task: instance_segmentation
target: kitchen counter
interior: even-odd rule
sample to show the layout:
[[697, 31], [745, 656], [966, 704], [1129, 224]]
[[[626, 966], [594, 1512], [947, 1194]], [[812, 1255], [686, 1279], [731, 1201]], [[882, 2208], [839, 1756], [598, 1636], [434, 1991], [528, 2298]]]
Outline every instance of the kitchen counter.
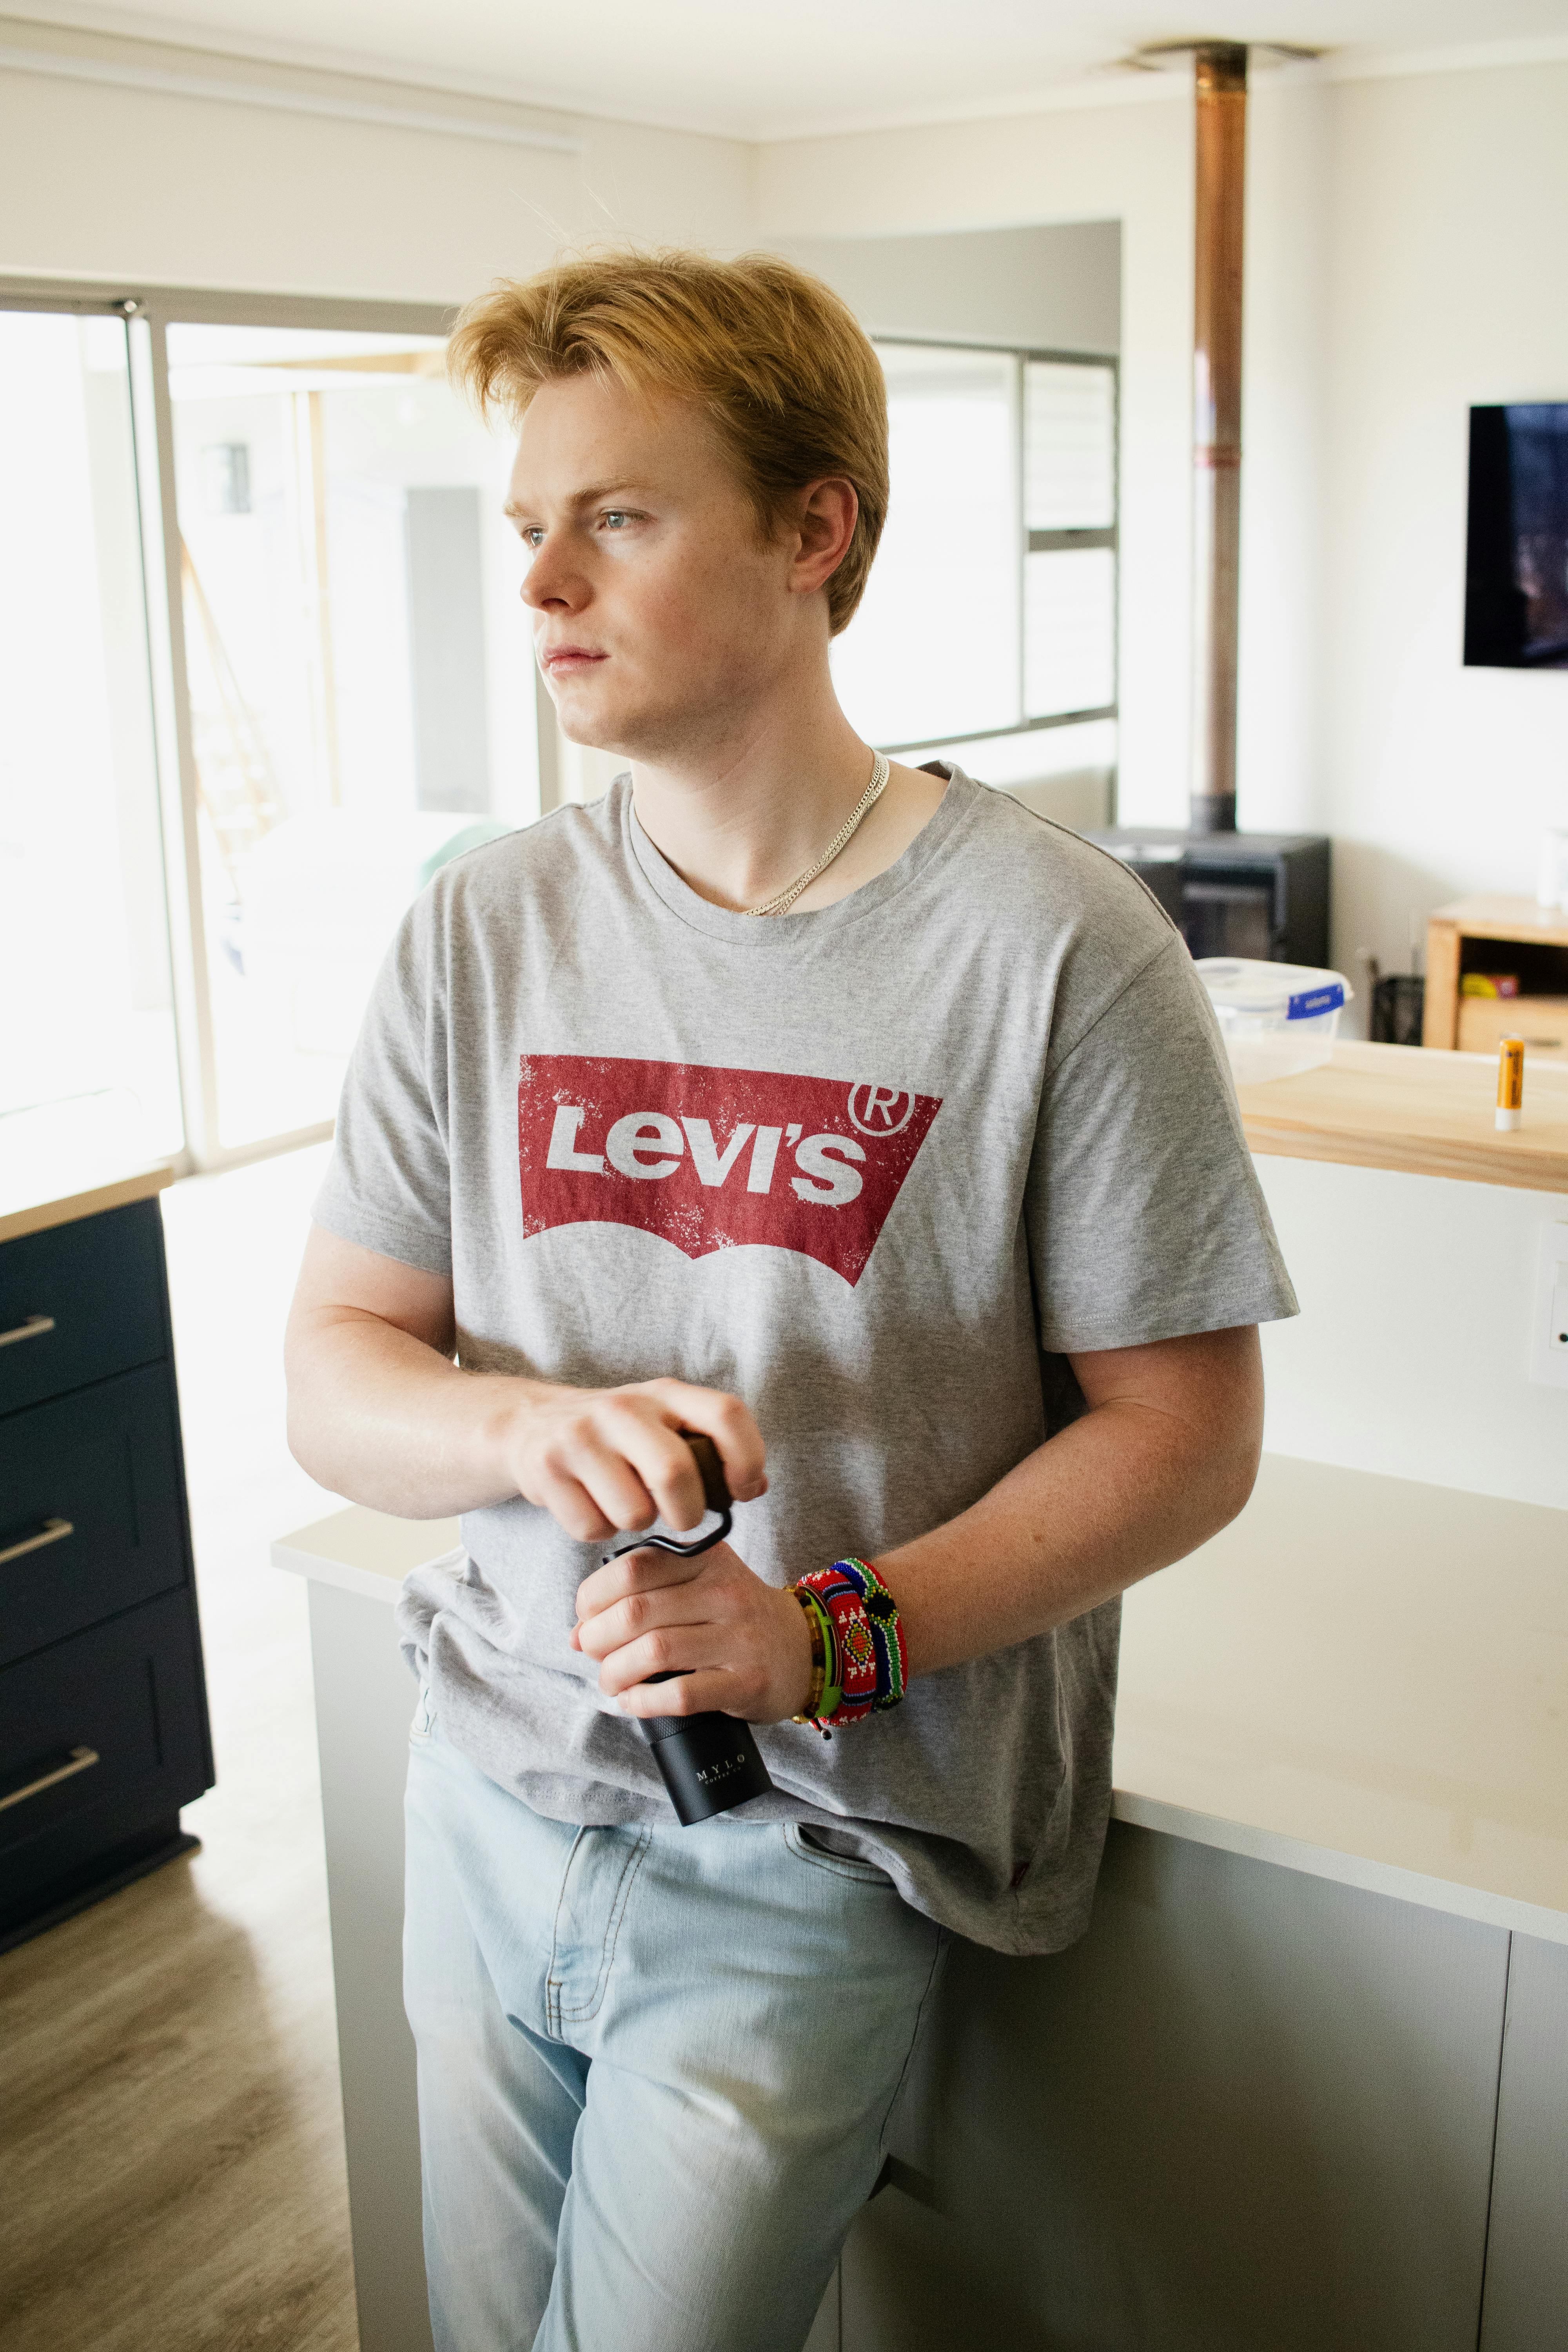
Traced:
[[148, 1150], [139, 1106], [129, 1097], [87, 1097], [0, 1117], [0, 1243], [89, 1217], [153, 1195], [174, 1181], [175, 1169], [171, 1158]]
[[[1184, 1561], [1126, 1595], [1114, 1776], [1118, 1819], [1568, 1945], [1568, 1512], [1299, 1460], [1266, 1455], [1252, 1501], [1236, 1522]], [[413, 1568], [460, 1559], [457, 1521], [406, 1522], [353, 1507], [274, 1544], [274, 1565], [391, 1608]]]
[[1523, 1125], [1512, 1134], [1495, 1130], [1496, 1056], [1353, 1042], [1337, 1043], [1329, 1063], [1307, 1073], [1237, 1088], [1246, 1132], [1254, 1153], [1321, 1160], [1545, 1192], [1568, 1192], [1568, 1066], [1527, 1060]]
[[174, 1182], [175, 1171], [171, 1163], [161, 1162], [41, 1198], [0, 1201], [0, 1243], [94, 1215], [102, 1211], [153, 1196]]
[[[1531, 2352], [1563, 2340], [1568, 2274], [1560, 2226], [1568, 2080], [1568, 1511], [1273, 1455], [1234, 1527], [1127, 1595], [1110, 1832], [1089, 1936], [1065, 1954], [1021, 1961], [956, 1944], [909, 2095], [894, 2118], [892, 2187], [858, 2219], [808, 2352], [903, 2352], [968, 2340], [998, 2277], [1013, 2298], [987, 2341], [1069, 2341], [1084, 2311], [1109, 2352], [1159, 2343], [1217, 2352], [1367, 2343], [1403, 2352]], [[458, 1560], [457, 1521], [408, 1522], [351, 1507], [274, 1544], [274, 1563], [308, 1578], [361, 2335], [365, 2352], [426, 2352], [414, 2053], [401, 2004], [402, 1794], [414, 1688], [394, 1642], [393, 1608], [409, 1570]]]
[[1568, 1512], [1318, 1463], [1266, 1454], [1251, 1503], [1228, 1529], [1126, 1596], [1114, 1774], [1118, 1818], [1568, 1945]]

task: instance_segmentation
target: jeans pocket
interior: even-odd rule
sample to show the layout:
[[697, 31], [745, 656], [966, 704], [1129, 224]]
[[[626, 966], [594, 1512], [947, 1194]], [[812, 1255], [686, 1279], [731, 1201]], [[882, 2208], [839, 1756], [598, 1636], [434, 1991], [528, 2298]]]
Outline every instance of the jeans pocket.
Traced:
[[837, 1853], [818, 1843], [811, 1825], [793, 1822], [784, 1824], [784, 1842], [798, 1859], [836, 1875], [889, 1890], [893, 1888], [892, 1877], [878, 1864], [856, 1856]]

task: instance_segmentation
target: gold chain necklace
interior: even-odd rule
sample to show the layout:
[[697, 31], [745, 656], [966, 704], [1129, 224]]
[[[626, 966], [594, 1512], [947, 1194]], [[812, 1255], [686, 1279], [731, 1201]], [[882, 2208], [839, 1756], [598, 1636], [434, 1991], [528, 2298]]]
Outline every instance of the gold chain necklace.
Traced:
[[824, 855], [788, 887], [767, 900], [741, 911], [752, 917], [778, 916], [787, 911], [802, 893], [838, 857], [886, 787], [890, 776], [890, 765], [885, 754], [876, 751], [870, 783]]

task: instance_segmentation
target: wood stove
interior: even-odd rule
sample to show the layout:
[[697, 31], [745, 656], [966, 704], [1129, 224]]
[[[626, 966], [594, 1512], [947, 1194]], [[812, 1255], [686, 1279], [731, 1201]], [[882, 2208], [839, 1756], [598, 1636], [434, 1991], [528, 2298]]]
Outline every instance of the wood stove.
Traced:
[[1194, 958], [1225, 954], [1324, 966], [1329, 955], [1330, 843], [1326, 836], [1250, 834], [1237, 831], [1236, 742], [1241, 467], [1243, 246], [1248, 54], [1299, 58], [1312, 54], [1300, 48], [1211, 40], [1160, 44], [1141, 52], [1136, 62], [1152, 66], [1191, 60], [1194, 78], [1196, 135], [1193, 497], [1194, 610], [1190, 824], [1186, 830], [1124, 826], [1090, 835], [1136, 870], [1179, 924]]
[[1331, 846], [1326, 835], [1210, 833], [1155, 827], [1123, 827], [1093, 834], [1089, 837], [1114, 853], [1146, 884], [1178, 925], [1194, 957], [1236, 956], [1321, 967], [1329, 962]]

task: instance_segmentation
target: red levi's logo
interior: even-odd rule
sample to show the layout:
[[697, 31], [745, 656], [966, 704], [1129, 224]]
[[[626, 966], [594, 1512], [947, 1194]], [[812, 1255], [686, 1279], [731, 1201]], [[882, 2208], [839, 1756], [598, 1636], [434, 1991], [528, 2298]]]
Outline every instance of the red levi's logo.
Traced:
[[767, 1244], [812, 1256], [855, 1286], [939, 1108], [941, 1099], [868, 1083], [627, 1058], [537, 1054], [521, 1057], [519, 1150], [524, 1235], [586, 1220], [635, 1226], [664, 1238], [692, 1258], [741, 1244]]

